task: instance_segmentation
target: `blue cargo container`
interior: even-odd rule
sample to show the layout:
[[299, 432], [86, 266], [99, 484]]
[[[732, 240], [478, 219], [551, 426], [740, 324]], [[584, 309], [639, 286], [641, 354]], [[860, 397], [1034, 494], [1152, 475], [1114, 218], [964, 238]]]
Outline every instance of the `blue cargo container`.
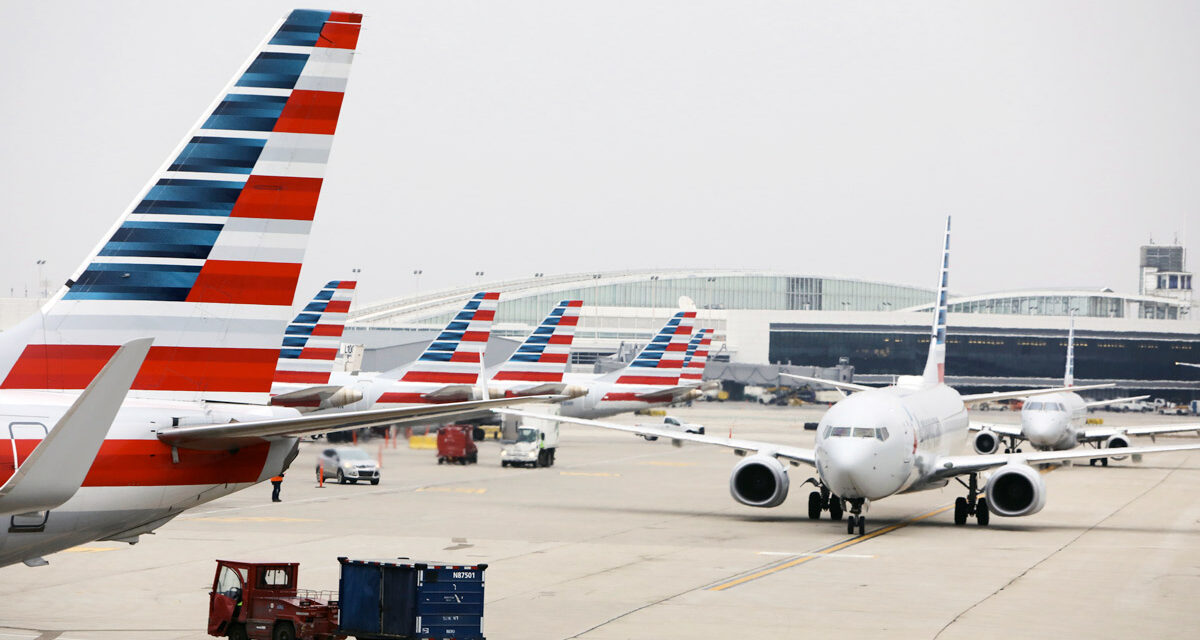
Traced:
[[352, 560], [340, 556], [341, 567], [339, 628], [342, 633], [355, 636], [358, 640], [374, 640], [451, 638], [483, 640], [484, 574], [487, 565], [452, 565], [444, 563], [411, 561], [405, 558], [394, 560]]

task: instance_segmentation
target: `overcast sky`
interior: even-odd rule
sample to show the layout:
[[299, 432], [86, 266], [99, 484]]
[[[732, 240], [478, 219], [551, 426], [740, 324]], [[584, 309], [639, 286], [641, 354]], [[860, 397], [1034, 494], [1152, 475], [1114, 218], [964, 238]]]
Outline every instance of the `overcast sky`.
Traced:
[[[361, 267], [359, 303], [414, 292], [413, 269], [423, 269], [420, 289], [468, 284], [481, 269], [489, 280], [545, 273], [672, 267], [763, 268], [933, 286], [942, 218], [954, 214], [952, 290], [958, 293], [1049, 287], [1106, 287], [1136, 293], [1137, 246], [1152, 238], [1162, 244], [1178, 236], [1200, 264], [1200, 3], [1190, 1], [966, 2], [595, 2], [372, 2], [330, 7], [366, 15], [298, 296]], [[297, 5], [277, 2], [148, 2], [5, 2], [0, 31], [1, 210], [7, 228], [0, 235], [0, 296], [34, 287], [37, 259], [46, 259], [45, 277], [57, 285], [72, 273], [278, 18]]]

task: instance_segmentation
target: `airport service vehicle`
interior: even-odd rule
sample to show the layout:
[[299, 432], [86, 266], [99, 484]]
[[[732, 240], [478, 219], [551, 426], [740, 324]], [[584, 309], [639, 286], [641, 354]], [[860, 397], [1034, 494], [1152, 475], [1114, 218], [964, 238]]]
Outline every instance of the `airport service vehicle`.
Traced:
[[482, 638], [484, 575], [487, 565], [453, 565], [444, 563], [411, 561], [406, 558], [394, 560], [354, 560], [340, 556], [341, 573], [338, 591], [315, 591], [298, 589], [298, 563], [267, 563], [218, 560], [210, 598], [207, 634], [232, 640], [342, 640], [351, 635], [360, 640], [380, 640], [420, 638]]
[[108, 232], [40, 311], [0, 335], [0, 450], [7, 459], [0, 462], [0, 564], [45, 564], [44, 555], [98, 539], [133, 543], [187, 510], [281, 474], [296, 457], [299, 437], [342, 429], [389, 424], [420, 424], [471, 416], [494, 406], [531, 401], [510, 399], [348, 413], [332, 416], [302, 415], [294, 408], [268, 404], [308, 239], [361, 26], [361, 14], [296, 9], [275, 26]]
[[381, 477], [381, 473], [378, 463], [363, 450], [357, 447], [347, 446], [341, 446], [324, 449], [317, 454], [316, 469], [320, 481], [329, 478], [335, 478], [339, 484], [349, 483], [356, 484], [359, 480], [368, 481], [373, 485], [379, 484]]
[[[1085, 400], [1075, 391], [1111, 385], [1074, 386], [1074, 318], [1072, 317], [1068, 334], [1064, 380], [1064, 391], [1040, 396], [1026, 401], [1022, 404], [1020, 425], [981, 423], [971, 423], [972, 444], [976, 452], [982, 454], [994, 454], [1003, 446], [1006, 453], [1019, 452], [1021, 443], [1027, 442], [1036, 450], [1068, 450], [1084, 444], [1099, 449], [1117, 449], [1130, 447], [1132, 436], [1150, 436], [1200, 430], [1200, 423], [1155, 425], [1144, 425], [1133, 427], [1110, 427], [1090, 426], [1086, 424], [1088, 410], [1103, 406], [1118, 407], [1129, 406], [1160, 407], [1160, 401], [1146, 402], [1148, 396], [1092, 401]], [[1089, 464], [1108, 466], [1109, 456], [1090, 459]], [[1120, 460], [1125, 456], [1113, 455], [1111, 459]]]
[[438, 464], [473, 464], [477, 462], [478, 456], [478, 449], [473, 440], [473, 425], [448, 425], [440, 428], [437, 432], [437, 446]]
[[502, 467], [514, 466], [529, 467], [548, 467], [554, 465], [557, 446], [559, 442], [559, 423], [552, 417], [558, 409], [558, 405], [532, 405], [531, 411], [521, 416], [519, 424], [515, 427], [516, 440], [503, 440], [500, 454]]
[[[820, 420], [813, 449], [764, 442], [702, 435], [673, 433], [657, 428], [632, 426], [561, 416], [547, 416], [565, 422], [731, 448], [743, 458], [732, 470], [729, 486], [733, 498], [743, 505], [766, 508], [779, 506], [786, 499], [789, 487], [787, 465], [816, 467], [817, 477], [806, 480], [817, 488], [809, 494], [808, 516], [817, 520], [825, 510], [837, 521], [848, 511], [847, 533], [865, 534], [866, 512], [871, 503], [899, 493], [942, 488], [952, 480], [960, 482], [968, 492], [955, 500], [954, 523], [961, 526], [973, 515], [979, 525], [988, 525], [991, 514], [1009, 517], [1033, 515], [1044, 507], [1047, 495], [1043, 476], [1030, 465], [1034, 463], [1097, 457], [1094, 450], [1086, 450], [980, 455], [952, 455], [965, 444], [969, 433], [966, 406], [979, 402], [1059, 392], [1064, 388], [963, 395], [944, 384], [950, 227], [948, 218], [942, 254], [929, 350], [924, 370], [921, 376], [902, 376], [895, 386], [883, 388], [793, 376], [854, 392], [831, 407]], [[1147, 454], [1200, 449], [1200, 444], [1124, 449], [1122, 455]], [[528, 415], [525, 411], [501, 410], [501, 414]], [[993, 473], [981, 485], [980, 474], [991, 469]]]
[[[652, 425], [648, 425], [665, 431], [672, 432], [703, 435], [706, 431], [702, 425], [691, 423], [685, 423], [674, 417], [670, 416], [665, 416], [661, 424]], [[656, 436], [645, 435], [644, 438], [649, 441], [654, 441], [659, 438]]]

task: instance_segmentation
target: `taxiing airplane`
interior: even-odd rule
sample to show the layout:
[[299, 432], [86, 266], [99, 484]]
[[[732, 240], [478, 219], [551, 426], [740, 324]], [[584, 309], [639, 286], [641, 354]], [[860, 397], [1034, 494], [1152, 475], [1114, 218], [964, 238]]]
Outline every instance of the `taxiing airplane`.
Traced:
[[[1148, 396], [1128, 397], [1088, 402], [1072, 390], [1055, 393], [1043, 395], [1023, 402], [1020, 425], [992, 423], [972, 423], [970, 429], [976, 432], [971, 441], [976, 452], [982, 454], [995, 454], [1003, 444], [1006, 452], [1019, 452], [1021, 443], [1026, 441], [1035, 449], [1043, 451], [1066, 450], [1085, 444], [1095, 448], [1112, 449], [1130, 447], [1130, 436], [1151, 436], [1200, 430], [1200, 424], [1183, 424], [1145, 425], [1130, 427], [1112, 427], [1086, 426], [1087, 411], [1092, 408], [1148, 398]], [[1074, 387], [1074, 318], [1072, 317], [1068, 337], [1064, 386], [1069, 389]], [[1090, 459], [1090, 464], [1108, 466], [1108, 459], [1121, 460], [1124, 456], [1111, 456]]]
[[[818, 477], [807, 480], [818, 487], [809, 496], [808, 517], [818, 519], [825, 510], [837, 521], [848, 508], [847, 533], [865, 534], [866, 512], [871, 502], [900, 493], [942, 488], [955, 479], [968, 491], [955, 501], [954, 524], [962, 525], [973, 515], [981, 526], [989, 524], [989, 513], [1009, 517], [1033, 515], [1042, 509], [1047, 499], [1044, 478], [1030, 464], [1096, 457], [1094, 450], [980, 455], [953, 455], [965, 446], [968, 433], [967, 405], [974, 402], [1053, 392], [1057, 389], [962, 395], [944, 383], [950, 226], [948, 218], [927, 363], [921, 376], [903, 376], [897, 385], [883, 388], [824, 381], [856, 392], [832, 406], [820, 420], [813, 449], [756, 441], [686, 433], [647, 426], [632, 426], [561, 416], [538, 415], [516, 410], [496, 410], [501, 414], [521, 415], [604, 428], [681, 442], [685, 441], [729, 447], [741, 456], [754, 452], [735, 466], [730, 477], [730, 492], [738, 503], [755, 507], [776, 507], [785, 501], [789, 487], [787, 464], [815, 466]], [[1125, 455], [1200, 449], [1200, 444], [1133, 448], [1123, 451]], [[988, 470], [995, 470], [981, 487], [979, 475]]]
[[188, 509], [254, 485], [282, 472], [297, 455], [299, 436], [355, 427], [425, 421], [527, 401], [508, 399], [319, 416], [267, 404], [280, 355], [280, 339], [288, 319], [361, 24], [361, 14], [297, 9], [277, 24], [92, 253], [37, 314], [0, 335], [0, 495], [0, 511], [9, 521], [0, 530], [0, 564], [45, 564], [44, 555], [95, 540], [137, 541]]

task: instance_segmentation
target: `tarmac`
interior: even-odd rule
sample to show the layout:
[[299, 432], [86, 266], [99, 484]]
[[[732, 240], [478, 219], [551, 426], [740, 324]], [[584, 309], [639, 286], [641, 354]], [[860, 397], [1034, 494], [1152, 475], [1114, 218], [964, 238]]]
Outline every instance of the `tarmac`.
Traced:
[[[283, 485], [282, 503], [271, 503], [269, 482], [189, 511], [134, 546], [100, 541], [48, 557], [50, 566], [0, 568], [0, 640], [147, 640], [203, 638], [216, 558], [300, 562], [300, 588], [337, 589], [340, 556], [368, 558], [406, 557], [466, 564], [487, 563], [485, 633], [491, 639], [724, 638], [806, 636], [920, 638], [1195, 638], [1200, 624], [1200, 496], [1200, 453], [1170, 453], [1104, 467], [1068, 466], [1046, 472], [1048, 499], [1043, 511], [1027, 518], [992, 518], [990, 527], [954, 527], [949, 507], [963, 491], [958, 485], [876, 501], [869, 510], [866, 537], [847, 536], [843, 522], [810, 521], [806, 513], [808, 467], [792, 468], [790, 499], [776, 509], [739, 506], [728, 494], [728, 474], [738, 459], [726, 448], [644, 441], [628, 434], [565, 425], [555, 467], [544, 469], [501, 469], [496, 441], [481, 443], [479, 465], [437, 465], [434, 451], [385, 447], [378, 439], [361, 445], [384, 462], [379, 486], [314, 483], [315, 442], [304, 444]], [[671, 415], [707, 426], [708, 432], [811, 447], [813, 433], [801, 425], [818, 419], [824, 407], [763, 407], [747, 403], [710, 403], [670, 410]], [[1109, 426], [1181, 419], [1097, 413]], [[1016, 423], [1013, 412], [988, 412], [973, 417]], [[1157, 439], [1161, 443], [1195, 442], [1190, 435]], [[622, 416], [615, 421], [634, 423], [658, 418]]]

